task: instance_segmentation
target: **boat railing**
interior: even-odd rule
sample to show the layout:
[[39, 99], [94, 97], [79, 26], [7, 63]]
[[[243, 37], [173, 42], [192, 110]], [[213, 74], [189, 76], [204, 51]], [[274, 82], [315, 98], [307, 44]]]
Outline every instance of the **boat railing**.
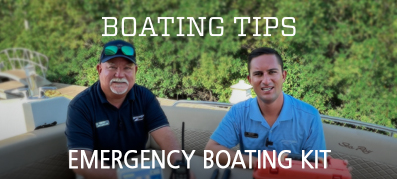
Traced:
[[[387, 135], [393, 137], [395, 133], [396, 135], [397, 133], [397, 129], [395, 129], [375, 124], [367, 123], [365, 122], [348, 119], [337, 117], [329, 116], [319, 114], [322, 119], [328, 120], [334, 122], [330, 124], [337, 125], [339, 125], [345, 127], [349, 127], [358, 129], [359, 127], [363, 127], [371, 129], [376, 132], [381, 131], [385, 132], [386, 134]], [[207, 101], [203, 101], [183, 100], [178, 100], [171, 106], [176, 106], [179, 104], [185, 103], [190, 104], [204, 105], [208, 105], [226, 108], [234, 105], [230, 103], [224, 103]]]
[[208, 105], [220, 107], [230, 107], [234, 105], [230, 103], [213, 102], [209, 101], [201, 101], [185, 100], [179, 100], [175, 102], [174, 102], [173, 106], [175, 107], [176, 106], [179, 104], [185, 103], [186, 105], [186, 103], [191, 104]]
[[[39, 68], [44, 78], [46, 78], [46, 73], [48, 69], [48, 57], [43, 54], [24, 48], [9, 48], [1, 51], [0, 52], [0, 62], [3, 69], [0, 68], [0, 70], [15, 70], [18, 68], [22, 69], [24, 67], [29, 64], [29, 65], [33, 65]], [[2, 57], [6, 57], [6, 59], [2, 59]], [[7, 61], [10, 63], [5, 63]]]

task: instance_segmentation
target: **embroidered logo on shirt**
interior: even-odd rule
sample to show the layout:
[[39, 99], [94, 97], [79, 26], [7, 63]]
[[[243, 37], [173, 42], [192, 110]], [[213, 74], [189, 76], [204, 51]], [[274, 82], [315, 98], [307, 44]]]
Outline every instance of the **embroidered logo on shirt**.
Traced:
[[134, 122], [140, 121], [144, 119], [144, 115], [139, 115], [141, 116], [134, 116], [133, 119]]
[[104, 126], [108, 126], [109, 124], [109, 120], [105, 120], [103, 121], [97, 122], [96, 124], [96, 128], [103, 127]]

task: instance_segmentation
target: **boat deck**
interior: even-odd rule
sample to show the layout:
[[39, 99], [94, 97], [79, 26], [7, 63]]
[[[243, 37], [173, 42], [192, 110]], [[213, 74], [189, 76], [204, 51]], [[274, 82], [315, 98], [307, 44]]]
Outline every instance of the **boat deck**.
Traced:
[[25, 87], [25, 85], [17, 81], [8, 81], [0, 83], [0, 99], [8, 99], [17, 98], [21, 97], [21, 96], [11, 93], [12, 90], [19, 88]]
[[[46, 130], [36, 130], [25, 135], [10, 139], [3, 140], [0, 146], [0, 156], [3, 160], [0, 161], [3, 170], [0, 170], [0, 178], [11, 178], [10, 176], [22, 176], [13, 178], [26, 178], [24, 174], [29, 175], [30, 178], [55, 178], [59, 176], [69, 176], [74, 174], [67, 167], [67, 151], [65, 147], [66, 139], [64, 133], [65, 124], [61, 124]], [[352, 174], [353, 178], [397, 178], [396, 156], [392, 154], [396, 149], [397, 144], [395, 138], [366, 131], [333, 125], [323, 123], [324, 131], [327, 143], [327, 149], [332, 151], [331, 155], [333, 158], [346, 159], [353, 168]], [[181, 128], [178, 127], [182, 121], [188, 121], [189, 125], [186, 129], [185, 136], [186, 143], [185, 148], [188, 152], [196, 150], [197, 155], [202, 156], [206, 143], [228, 109], [205, 104], [178, 103], [177, 106], [189, 108], [175, 108], [177, 100], [158, 98], [158, 99], [179, 141], [181, 140]], [[58, 83], [54, 83], [51, 85], [57, 87], [57, 91], [67, 98], [71, 99], [88, 87]], [[0, 82], [0, 94], [7, 90], [16, 88], [23, 84], [14, 81]], [[350, 120], [326, 116], [321, 118], [343, 122], [349, 122]], [[22, 155], [27, 149], [36, 155], [26, 156]], [[38, 143], [56, 146], [49, 149], [43, 145], [37, 145]], [[396, 129], [388, 129], [393, 137], [393, 132], [397, 133]], [[31, 177], [32, 173], [38, 173], [36, 177]], [[7, 161], [18, 161], [19, 163], [14, 162], [12, 165]], [[152, 149], [158, 149], [155, 144]], [[368, 126], [374, 124], [366, 124], [360, 124]], [[60, 165], [55, 167], [54, 162]], [[150, 144], [155, 140], [151, 139]], [[203, 108], [201, 109], [191, 109], [193, 108]], [[38, 170], [41, 166], [43, 169]], [[52, 132], [44, 132], [49, 130]], [[355, 121], [359, 126], [358, 121]]]
[[[0, 71], [0, 78], [7, 78], [12, 80], [10, 81], [16, 81], [21, 83], [25, 85], [28, 85], [28, 78], [26, 75], [25, 71], [21, 69], [13, 69], [15, 70]], [[34, 77], [36, 78], [36, 84], [39, 86], [44, 86], [49, 85], [52, 83], [42, 76], [35, 74], [34, 73]], [[0, 81], [1, 83], [1, 79]]]
[[[82, 91], [86, 89], [88, 87], [82, 86], [65, 84], [61, 83], [52, 83], [52, 84], [48, 86], [52, 86], [56, 87], [59, 92], [64, 96], [70, 99], [72, 99], [78, 94]], [[19, 97], [20, 96], [13, 95], [9, 92], [11, 91], [18, 88], [25, 87], [25, 85], [24, 84], [17, 81], [9, 81], [1, 83], [0, 84], [0, 99], [6, 99]], [[177, 105], [180, 106], [194, 108], [211, 109], [218, 110], [228, 110], [228, 108], [223, 108], [211, 105], [200, 104], [196, 104], [183, 103]], [[164, 98], [157, 98], [161, 106], [173, 106], [174, 104], [177, 100], [168, 99]]]

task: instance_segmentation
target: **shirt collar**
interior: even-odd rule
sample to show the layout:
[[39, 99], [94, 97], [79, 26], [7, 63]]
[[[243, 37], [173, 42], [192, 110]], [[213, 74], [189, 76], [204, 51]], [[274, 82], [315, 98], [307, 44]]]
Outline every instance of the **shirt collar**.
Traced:
[[251, 100], [250, 105], [250, 111], [249, 115], [252, 120], [258, 121], [262, 122], [264, 119], [259, 108], [257, 100], [258, 100], [256, 96], [255, 98]]
[[135, 93], [134, 89], [136, 89], [134, 87], [138, 84], [134, 84], [133, 86], [128, 93], [126, 97], [126, 99], [131, 100], [135, 100], [135, 96], [134, 91]]
[[[102, 103], [109, 103], [102, 89], [101, 88], [100, 82], [99, 79], [97, 83], [97, 87], [96, 89], [101, 102]], [[134, 86], [137, 84], [134, 84], [133, 88], [129, 91], [126, 97], [126, 99], [131, 100], [135, 100], [134, 90]]]
[[283, 100], [284, 100], [282, 109], [281, 110], [280, 114], [277, 119], [279, 121], [285, 121], [293, 119], [294, 113], [293, 108], [292, 104], [293, 105], [291, 101], [291, 97], [283, 92]]
[[109, 103], [107, 100], [105, 95], [101, 88], [100, 81], [98, 80], [96, 89], [101, 102], [102, 103]]
[[[280, 113], [277, 119], [277, 121], [283, 121], [290, 120], [292, 119], [294, 114], [292, 105], [290, 97], [284, 93], [282, 93], [283, 95], [283, 105]], [[252, 101], [251, 99], [250, 108], [250, 117], [252, 120], [259, 121], [263, 121], [264, 119], [261, 113], [257, 100], [258, 100], [256, 96]]]

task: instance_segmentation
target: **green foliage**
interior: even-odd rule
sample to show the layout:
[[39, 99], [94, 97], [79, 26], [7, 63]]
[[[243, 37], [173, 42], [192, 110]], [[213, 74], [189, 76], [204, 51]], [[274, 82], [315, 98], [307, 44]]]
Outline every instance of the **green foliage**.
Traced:
[[[98, 80], [96, 68], [102, 45], [112, 39], [123, 39], [134, 43], [136, 47], [138, 66], [137, 83], [147, 87], [160, 97], [205, 100], [227, 102], [231, 94], [230, 86], [247, 77], [247, 54], [257, 47], [267, 46], [277, 49], [284, 59], [284, 66], [288, 73], [284, 88], [284, 92], [313, 105], [323, 114], [353, 119], [392, 127], [397, 125], [397, 33], [397, 8], [394, 0], [376, 1], [345, 1], [307, 0], [303, 1], [275, 0], [260, 1], [252, 0], [217, 1], [213, 0], [197, 1], [184, 1], [168, 0], [162, 1], [82, 0], [61, 1], [37, 0], [18, 0], [14, 1], [2, 0], [0, 8], [0, 49], [15, 47], [25, 47], [47, 55], [50, 59], [49, 80], [88, 86]], [[268, 29], [272, 36], [255, 37], [256, 25], [255, 20], [251, 18], [251, 23], [244, 22], [244, 33], [248, 35], [240, 38], [240, 22], [234, 23], [234, 17], [273, 17], [278, 17], [278, 29]], [[118, 35], [114, 37], [103, 37], [104, 25], [103, 17], [118, 17]], [[133, 37], [122, 36], [121, 21], [122, 17], [136, 17], [136, 31]], [[194, 26], [193, 28], [194, 37], [185, 36], [190, 30], [188, 17], [194, 17], [199, 25], [198, 17], [206, 17], [204, 24], [204, 36], [199, 36]], [[146, 36], [140, 36], [146, 17], [151, 17], [155, 31], [159, 36], [150, 37], [151, 31], [145, 31]], [[223, 37], [209, 36], [209, 17], [223, 17], [223, 23], [213, 20], [212, 33], [220, 33], [216, 26], [223, 26]], [[296, 35], [292, 37], [282, 36], [282, 30], [290, 34], [293, 30], [281, 26], [283, 17], [295, 17], [296, 21], [287, 20], [286, 24], [295, 25]], [[157, 17], [176, 17], [173, 24], [168, 20], [167, 30], [169, 37], [161, 36], [165, 32], [164, 21], [157, 23]], [[259, 34], [266, 34], [266, 20], [258, 20]], [[179, 21], [177, 17], [185, 17], [182, 25], [184, 36], [176, 36], [179, 32]], [[125, 26], [126, 33], [133, 33], [132, 21], [126, 21]], [[25, 21], [29, 22], [29, 28], [25, 29]], [[115, 32], [109, 27], [108, 33]], [[269, 22], [274, 26], [274, 21]]]

